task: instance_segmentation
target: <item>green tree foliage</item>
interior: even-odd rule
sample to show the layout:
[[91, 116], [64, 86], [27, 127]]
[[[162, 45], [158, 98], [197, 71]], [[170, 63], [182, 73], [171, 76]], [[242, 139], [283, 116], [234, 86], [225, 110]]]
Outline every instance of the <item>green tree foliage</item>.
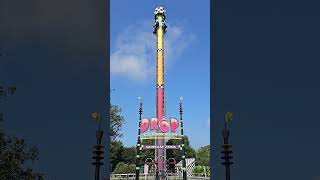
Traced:
[[195, 166], [193, 170], [193, 173], [196, 174], [200, 174], [204, 173], [204, 167], [202, 166]]
[[[135, 164], [136, 158], [136, 150], [135, 146], [129, 147], [124, 147], [124, 146], [121, 141], [113, 141], [112, 143], [111, 141], [110, 152], [110, 162], [112, 165], [112, 171], [115, 173], [124, 172], [123, 167], [120, 165], [118, 164], [121, 163], [126, 164], [127, 166], [131, 164]], [[132, 171], [129, 172], [127, 167], [125, 168], [128, 174], [129, 173]], [[118, 166], [118, 170], [117, 168]]]
[[196, 153], [196, 164], [202, 166], [210, 166], [210, 145], [206, 145], [208, 146], [204, 146], [198, 149]]
[[210, 166], [207, 167], [206, 165], [206, 175], [209, 176], [210, 176], [211, 172], [211, 170]]
[[134, 173], [135, 171], [135, 164], [127, 164], [123, 162], [119, 162], [116, 166], [114, 171], [113, 172], [113, 173], [120, 174]]
[[192, 172], [195, 174], [202, 174], [200, 175], [205, 176], [206, 173], [206, 176], [210, 176], [210, 167], [206, 166], [195, 166]]
[[121, 113], [121, 108], [115, 105], [112, 105], [110, 102], [110, 135], [111, 139], [110, 148], [110, 163], [112, 166], [112, 171], [114, 170], [116, 166], [119, 162], [123, 161], [123, 157], [122, 157], [124, 149], [123, 143], [121, 141], [117, 140], [118, 138], [122, 137], [121, 128], [124, 122], [124, 118], [123, 117], [120, 113]]
[[114, 141], [118, 138], [122, 137], [121, 128], [124, 122], [124, 119], [122, 115], [120, 114], [122, 110], [119, 106], [114, 105], [110, 104], [110, 133], [111, 141]]
[[117, 163], [117, 164], [113, 172], [113, 173], [120, 174], [126, 173], [127, 168], [125, 163], [124, 162], [121, 162]]
[[123, 162], [129, 164], [134, 164], [136, 159], [136, 149], [134, 146], [130, 147], [124, 147], [124, 146], [121, 141], [112, 141], [110, 145], [110, 162], [112, 165], [112, 170], [114, 170], [116, 166], [119, 162]]
[[[0, 133], [0, 180], [44, 180], [44, 174], [36, 172], [29, 166], [27, 164], [33, 163], [38, 160], [39, 152], [36, 146], [28, 146], [23, 138], [12, 137], [5, 134], [5, 133], [1, 126]], [[14, 86], [9, 87], [5, 87], [0, 83], [0, 99], [9, 95], [13, 95], [16, 91], [16, 87]], [[0, 116], [0, 122], [2, 127], [3, 119], [3, 114], [1, 111]]]
[[114, 170], [116, 166], [119, 162], [123, 161], [123, 160], [122, 156], [124, 147], [121, 141], [112, 141], [110, 144], [110, 163], [112, 166], [112, 171]]
[[[186, 158], [196, 158], [196, 152], [190, 145], [189, 140], [187, 136], [184, 137], [185, 150], [185, 154]], [[182, 151], [177, 149], [169, 149], [166, 151], [167, 157], [167, 159], [171, 158], [175, 158], [175, 159], [177, 163], [182, 160]], [[180, 140], [172, 139], [167, 142], [168, 145], [180, 145], [182, 142], [182, 140]]]
[[130, 147], [124, 147], [123, 150], [122, 154], [122, 158], [124, 162], [130, 164], [134, 164], [136, 160], [136, 147], [134, 146]]
[[7, 180], [13, 179], [16, 180], [44, 180], [44, 175], [40, 173], [34, 172], [32, 168], [27, 166], [26, 164], [31, 161], [33, 164], [38, 158], [39, 152], [36, 146], [28, 147], [24, 139], [22, 138], [11, 137], [7, 136], [1, 131], [0, 138], [0, 179]]
[[[142, 162], [144, 163], [147, 158], [151, 158], [154, 159], [155, 151], [154, 149], [149, 149], [141, 151], [141, 164]], [[147, 140], [144, 140], [140, 143], [143, 145], [153, 145], [155, 144], [155, 140], [149, 139], [145, 139]]]

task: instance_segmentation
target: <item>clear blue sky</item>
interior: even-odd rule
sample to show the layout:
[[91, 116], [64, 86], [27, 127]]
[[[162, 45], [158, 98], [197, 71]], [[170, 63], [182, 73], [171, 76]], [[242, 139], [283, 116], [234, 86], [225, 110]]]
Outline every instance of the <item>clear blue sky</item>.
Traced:
[[132, 146], [136, 143], [138, 123], [138, 97], [142, 95], [143, 101], [143, 116], [150, 117], [155, 115], [155, 92], [156, 94], [155, 76], [156, 46], [155, 35], [152, 34], [154, 21], [154, 10], [156, 6], [161, 5], [166, 9], [167, 13], [166, 21], [168, 25], [167, 32], [165, 36], [165, 79], [166, 113], [166, 117], [179, 117], [178, 109], [179, 107], [179, 97], [183, 96], [184, 107], [185, 133], [189, 138], [192, 146], [196, 148], [210, 143], [210, 126], [209, 122], [210, 110], [210, 25], [210, 12], [209, 1], [152, 1], [148, 0], [134, 1], [127, 0], [123, 1], [119, 1], [111, 0], [110, 28], [111, 82], [111, 88], [116, 89], [111, 94], [111, 100], [113, 104], [118, 105], [123, 109], [122, 114], [126, 120], [122, 131], [124, 136], [121, 140], [128, 146]]

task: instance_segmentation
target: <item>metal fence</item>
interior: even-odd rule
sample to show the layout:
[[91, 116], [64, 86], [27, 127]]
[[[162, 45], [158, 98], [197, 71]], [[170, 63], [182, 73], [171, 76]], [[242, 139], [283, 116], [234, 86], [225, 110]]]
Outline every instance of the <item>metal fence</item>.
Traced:
[[[110, 180], [134, 180], [135, 178], [135, 174], [133, 173], [129, 173], [131, 174], [111, 174], [110, 176]], [[200, 179], [204, 180], [208, 180], [211, 178], [209, 177], [203, 177], [202, 174], [194, 174], [194, 176], [192, 176], [188, 177], [188, 180], [200, 180]], [[167, 176], [168, 180], [182, 180], [182, 177], [177, 175], [176, 173], [168, 173]], [[141, 174], [141, 177], [140, 175], [139, 179], [144, 180], [153, 180], [155, 179], [154, 175], [147, 175]], [[104, 178], [107, 179], [109, 178]]]

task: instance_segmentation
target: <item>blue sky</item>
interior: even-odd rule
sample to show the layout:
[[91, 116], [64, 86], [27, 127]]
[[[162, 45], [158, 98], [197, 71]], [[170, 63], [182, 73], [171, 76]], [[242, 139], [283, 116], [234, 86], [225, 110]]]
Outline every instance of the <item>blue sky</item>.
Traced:
[[112, 103], [121, 107], [125, 122], [123, 126], [123, 138], [121, 139], [126, 146], [133, 146], [136, 142], [138, 123], [138, 98], [140, 95], [143, 99], [143, 117], [151, 117], [155, 115], [155, 76], [156, 46], [155, 35], [152, 34], [154, 21], [154, 17], [153, 12], [156, 6], [160, 5], [164, 6], [167, 12], [166, 22], [168, 26], [165, 38], [165, 79], [166, 113], [166, 117], [179, 117], [178, 109], [179, 107], [179, 97], [183, 96], [184, 110], [185, 134], [189, 137], [192, 147], [197, 148], [210, 143], [210, 66], [210, 12], [209, 1], [150, 1], [146, 0], [136, 1], [119, 1], [111, 0], [110, 28], [111, 82], [111, 88], [116, 89], [111, 94], [111, 99]]

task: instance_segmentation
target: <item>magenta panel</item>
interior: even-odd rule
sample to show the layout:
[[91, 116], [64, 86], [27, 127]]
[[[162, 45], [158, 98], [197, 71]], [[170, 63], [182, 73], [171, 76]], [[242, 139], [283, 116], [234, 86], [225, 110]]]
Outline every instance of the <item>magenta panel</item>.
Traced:
[[[164, 97], [163, 99], [164, 89], [162, 88], [157, 88], [157, 109], [158, 115], [157, 113], [158, 123], [162, 123], [160, 122], [163, 121], [163, 105]], [[165, 149], [157, 149], [156, 153], [158, 158], [163, 157], [164, 157], [165, 153]], [[165, 144], [165, 140], [164, 139], [161, 139], [157, 140], [157, 145], [162, 146], [166, 145]], [[158, 164], [158, 169], [165, 169], [165, 164]], [[157, 161], [161, 161], [160, 159]]]
[[157, 103], [157, 112], [158, 112], [157, 116], [158, 120], [162, 121], [163, 113], [163, 95], [164, 89], [162, 88], [158, 88], [157, 91], [157, 98], [158, 96]]

